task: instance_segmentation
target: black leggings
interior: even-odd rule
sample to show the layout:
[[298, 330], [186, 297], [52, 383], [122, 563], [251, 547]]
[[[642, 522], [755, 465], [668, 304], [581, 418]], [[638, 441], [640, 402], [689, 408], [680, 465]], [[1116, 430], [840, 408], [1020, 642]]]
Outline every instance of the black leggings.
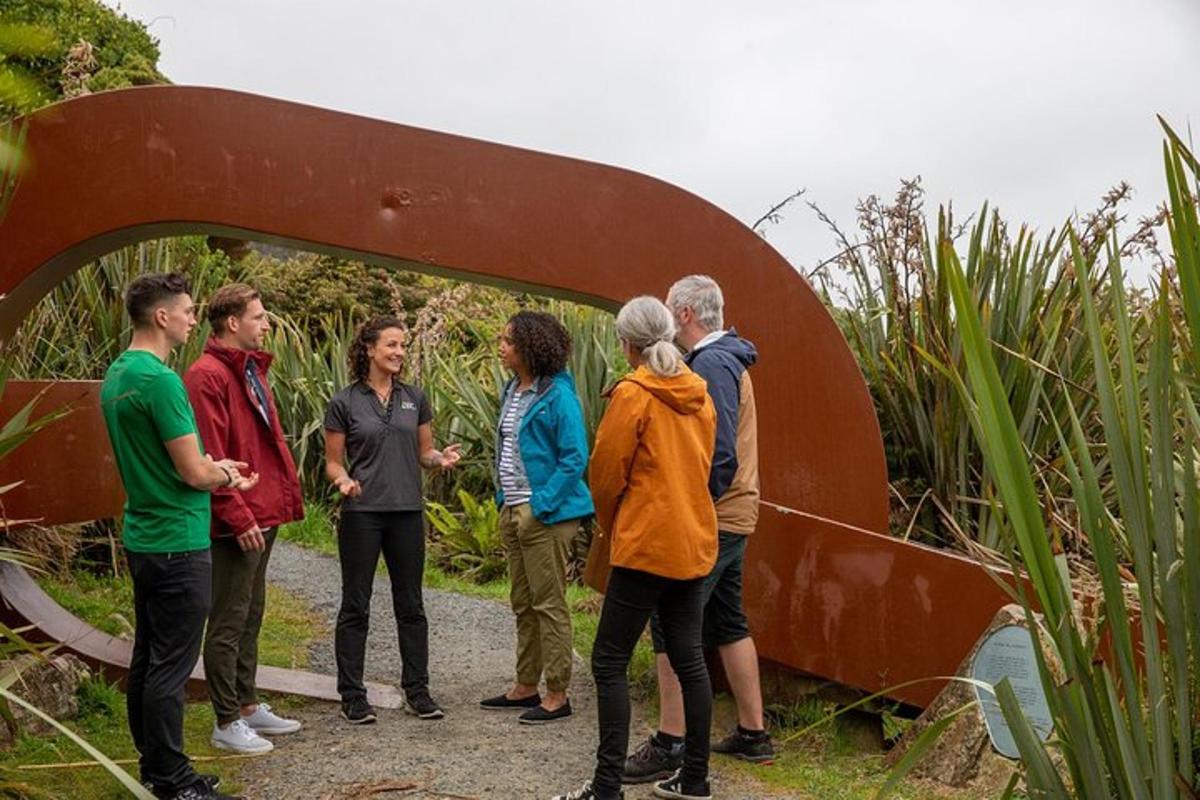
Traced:
[[651, 614], [656, 610], [661, 620], [667, 655], [682, 686], [686, 726], [685, 752], [682, 777], [685, 789], [701, 788], [707, 780], [712, 703], [711, 685], [701, 646], [704, 578], [674, 580], [639, 571], [614, 567], [603, 606], [592, 655], [592, 671], [596, 685], [600, 740], [593, 784], [597, 797], [618, 797], [629, 738], [630, 706], [627, 670], [630, 658]]
[[423, 513], [419, 511], [391, 512], [350, 511], [342, 513], [339, 525], [338, 544], [342, 576], [342, 600], [335, 631], [335, 651], [338, 673], [338, 691], [344, 701], [367, 696], [363, 676], [371, 597], [376, 569], [381, 551], [388, 569], [402, 665], [401, 687], [409, 699], [428, 693], [428, 626], [423, 606], [422, 587], [425, 551], [424, 546]]

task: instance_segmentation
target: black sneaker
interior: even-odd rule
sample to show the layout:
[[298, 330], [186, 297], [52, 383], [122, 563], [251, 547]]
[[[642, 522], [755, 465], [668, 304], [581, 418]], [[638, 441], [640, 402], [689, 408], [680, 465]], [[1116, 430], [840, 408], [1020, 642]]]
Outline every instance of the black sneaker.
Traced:
[[[214, 792], [219, 788], [221, 781], [220, 776], [213, 774], [197, 774], [196, 779], [204, 784], [210, 791]], [[157, 790], [150, 781], [142, 781], [142, 786], [157, 798], [167, 798], [175, 796]]]
[[706, 781], [702, 787], [694, 787], [684, 788], [680, 770], [669, 778], [656, 784], [653, 790], [653, 796], [675, 800], [712, 800], [711, 788]]
[[711, 748], [712, 752], [728, 755], [747, 761], [760, 764], [769, 764], [773, 762], [775, 754], [770, 736], [765, 731], [757, 735], [748, 735], [739, 728], [735, 728], [733, 732], [719, 741], [712, 744]]
[[357, 697], [342, 702], [341, 716], [351, 724], [368, 724], [375, 723], [377, 719], [376, 710], [362, 697]]
[[563, 705], [554, 710], [548, 710], [540, 705], [536, 706], [521, 714], [518, 719], [519, 723], [525, 725], [542, 725], [557, 721], [566, 719], [572, 716], [572, 709], [568, 699]]
[[[565, 794], [555, 795], [551, 800], [600, 800], [599, 796], [594, 791], [590, 780], [587, 780], [580, 789], [569, 792]], [[617, 796], [618, 800], [624, 800], [625, 795], [622, 789]]]
[[506, 693], [497, 696], [485, 699], [480, 702], [480, 707], [485, 710], [511, 710], [528, 709], [540, 706], [541, 698], [538, 693], [525, 698], [509, 699]]
[[682, 743], [668, 748], [662, 747], [651, 737], [626, 759], [622, 779], [625, 784], [637, 784], [661, 780], [670, 776], [682, 766], [684, 748]]
[[222, 794], [211, 785], [210, 780], [211, 776], [198, 776], [196, 780], [189, 786], [172, 795], [167, 795], [168, 800], [241, 800], [240, 796]]
[[444, 718], [445, 714], [438, 704], [427, 694], [412, 697], [406, 696], [406, 710], [410, 713], [422, 719], [432, 720]]

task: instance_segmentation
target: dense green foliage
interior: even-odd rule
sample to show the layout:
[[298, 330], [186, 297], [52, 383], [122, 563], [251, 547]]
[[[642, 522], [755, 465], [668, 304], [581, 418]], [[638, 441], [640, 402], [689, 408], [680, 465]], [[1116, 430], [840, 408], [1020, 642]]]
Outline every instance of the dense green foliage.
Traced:
[[[144, 24], [93, 0], [4, 0], [0, 5], [0, 24], [7, 35], [0, 37], [2, 64], [22, 79], [20, 93], [0, 105], [0, 117], [60, 99], [64, 96], [64, 70], [70, 49], [82, 41], [90, 44], [94, 64], [85, 68], [87, 90], [94, 91], [167, 82], [158, 69], [159, 50], [157, 41], [148, 33]], [[15, 35], [20, 46], [9, 46]]]
[[[1081, 335], [1095, 390], [1086, 402], [1055, 406], [1050, 392], [1035, 388], [1031, 402], [1050, 418], [1081, 537], [1089, 542], [1100, 580], [1098, 624], [1084, 615], [1071, 582], [1054, 551], [1038, 454], [1029, 450], [1020, 430], [1021, 402], [1004, 382], [996, 347], [986, 327], [987, 297], [975, 291], [950, 241], [939, 243], [965, 356], [965, 368], [942, 363], [955, 379], [967, 419], [997, 489], [993, 505], [1001, 548], [1028, 573], [1035, 595], [1017, 592], [1029, 618], [1037, 607], [1043, 624], [1033, 626], [1040, 676], [1054, 718], [1054, 738], [1046, 745], [1037, 738], [1006, 679], [994, 689], [1021, 753], [1023, 774], [1030, 796], [1042, 798], [1105, 798], [1170, 800], [1197, 797], [1196, 691], [1200, 683], [1200, 492], [1196, 482], [1200, 463], [1200, 344], [1200, 207], [1192, 187], [1200, 187], [1200, 167], [1171, 131], [1164, 153], [1169, 199], [1167, 221], [1173, 253], [1152, 301], [1140, 307], [1130, 305], [1120, 244], [1114, 232], [1090, 250], [1073, 230], [1069, 236], [1069, 292], [1081, 311]], [[1120, 566], [1128, 553], [1133, 580], [1127, 583]], [[1138, 325], [1149, 332], [1146, 348], [1138, 348]]]
[[[1038, 237], [1023, 226], [1013, 226], [985, 207], [970, 227], [959, 227], [947, 211], [929, 229], [919, 183], [906, 183], [891, 204], [871, 196], [859, 205], [859, 235], [853, 239], [834, 228], [842, 251], [816, 279], [863, 370], [875, 402], [885, 444], [894, 499], [893, 532], [941, 546], [999, 550], [1002, 534], [995, 506], [999, 488], [969, 423], [971, 400], [959, 393], [958, 380], [966, 365], [962, 334], [949, 285], [949, 253], [964, 252], [964, 278], [980, 305], [980, 313], [1007, 395], [1013, 404], [1022, 443], [1033, 458], [1046, 515], [1056, 546], [1087, 557], [1087, 544], [1078, 537], [1074, 507], [1066, 498], [1070, 484], [1061, 469], [1056, 423], [1073, 404], [1090, 436], [1099, 433], [1099, 420], [1093, 415], [1096, 385], [1079, 299], [1080, 291], [1096, 297], [1106, 290], [1107, 273], [1102, 270], [1079, 271], [1069, 257], [1067, 228]], [[1081, 230], [1084, 252], [1093, 254], [1111, 232], [1122, 195], [1113, 194]], [[1135, 353], [1145, 351], [1152, 333], [1136, 315], [1129, 331]], [[1145, 228], [1119, 245], [1127, 255], [1148, 235]], [[1129, 301], [1139, 308], [1145, 303], [1141, 293], [1129, 292]], [[1114, 511], [1115, 495], [1105, 490], [1105, 500]], [[1102, 321], [1103, 336], [1113, 336], [1110, 324]], [[936, 242], [954, 242], [953, 250], [937, 246]], [[1104, 482], [1108, 464], [1098, 465]]]

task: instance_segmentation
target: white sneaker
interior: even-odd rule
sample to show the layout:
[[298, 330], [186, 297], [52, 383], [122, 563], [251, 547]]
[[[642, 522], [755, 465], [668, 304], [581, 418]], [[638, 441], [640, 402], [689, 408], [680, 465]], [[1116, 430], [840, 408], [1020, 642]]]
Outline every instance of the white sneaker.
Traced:
[[260, 736], [243, 720], [238, 719], [223, 728], [214, 723], [214, 729], [210, 740], [212, 745], [217, 748], [229, 750], [243, 754], [264, 754], [273, 750], [273, 743]]
[[298, 731], [302, 728], [302, 724], [299, 720], [285, 719], [272, 712], [270, 705], [265, 703], [259, 703], [255, 712], [249, 715], [244, 715], [240, 718], [256, 733], [276, 735], [293, 733]]

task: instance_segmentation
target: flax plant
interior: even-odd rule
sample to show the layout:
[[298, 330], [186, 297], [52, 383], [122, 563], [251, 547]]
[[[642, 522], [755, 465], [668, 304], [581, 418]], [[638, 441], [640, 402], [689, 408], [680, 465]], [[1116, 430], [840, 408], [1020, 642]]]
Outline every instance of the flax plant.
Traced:
[[[996, 490], [995, 517], [1002, 547], [1026, 570], [1034, 593], [1019, 600], [1042, 615], [1044, 626], [1033, 626], [1041, 678], [1055, 722], [1054, 738], [1043, 745], [1025, 719], [1012, 689], [1004, 680], [994, 689], [1020, 749], [1027, 795], [1039, 798], [1119, 798], [1123, 800], [1172, 800], [1197, 797], [1195, 708], [1200, 648], [1200, 505], [1196, 483], [1200, 420], [1195, 394], [1200, 376], [1196, 344], [1200, 331], [1200, 225], [1197, 221], [1196, 162], [1173, 134], [1164, 149], [1173, 263], [1161, 273], [1155, 302], [1144, 308], [1130, 308], [1119, 242], [1110, 234], [1100, 248], [1089, 250], [1073, 231], [1066, 237], [1094, 401], [1068, 395], [1066, 405], [1054, 405], [1053, 381], [1043, 382], [1033, 400], [1051, 420], [1081, 534], [1089, 542], [1100, 580], [1098, 628], [1085, 623], [1074, 588], [1056, 568], [1040, 466], [1031, 456], [1022, 433], [1023, 401], [1005, 384], [1001, 350], [987, 324], [987, 296], [976, 292], [950, 241], [940, 245], [965, 361], [962, 400]], [[1149, 347], [1138, 349], [1138, 320], [1144, 321]], [[1134, 581], [1129, 586], [1120, 571], [1127, 552]], [[1105, 463], [1116, 503], [1106, 500]], [[1093, 275], [1104, 275], [1104, 292], [1094, 292]], [[1046, 662], [1043, 645], [1062, 669]], [[1182, 306], [1183, 320], [1172, 309]]]
[[1012, 232], [999, 214], [985, 207], [971, 226], [957, 226], [950, 211], [941, 211], [932, 236], [926, 229], [919, 183], [907, 182], [890, 205], [872, 197], [859, 204], [860, 237], [854, 242], [827, 218], [842, 246], [841, 253], [814, 276], [856, 355], [873, 396], [887, 447], [894, 494], [903, 508], [897, 533], [937, 545], [999, 549], [1004, 535], [993, 508], [999, 486], [973, 434], [953, 374], [965, 370], [963, 337], [955, 314], [945, 249], [930, 246], [930, 241], [965, 240], [964, 280], [979, 303], [981, 323], [994, 351], [1000, 382], [1013, 404], [1021, 445], [1035, 458], [1036, 476], [1050, 503], [1068, 490], [1065, 479], [1054, 466], [1058, 444], [1052, 421], [1072, 402], [1088, 420], [1095, 393], [1077, 295], [1080, 290], [1098, 293], [1102, 274], [1070, 272], [1062, 258], [1068, 239], [1064, 230], [1039, 236], [1025, 227]]

